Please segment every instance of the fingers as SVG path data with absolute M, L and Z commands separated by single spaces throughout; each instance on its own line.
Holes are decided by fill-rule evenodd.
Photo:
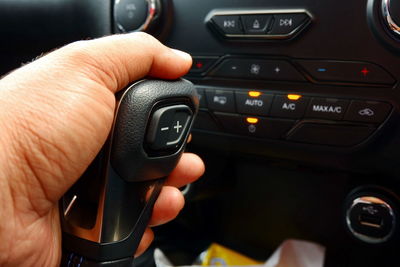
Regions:
M 155 204 L 153 209 L 153 213 L 149 223 L 150 226 L 155 226 L 163 224 L 168 222 L 174 219 L 179 213 L 182 209 L 184 205 L 185 201 L 183 196 L 181 192 L 175 187 L 168 186 L 164 186 Z
M 178 164 L 172 173 L 171 173 L 166 182 L 166 185 L 177 187 L 181 187 L 198 179 L 205 171 L 205 167 L 203 162 L 200 157 L 194 154 L 190 153 L 184 153 Z
M 145 232 L 135 253 L 135 257 L 139 256 L 145 252 L 150 245 L 154 238 L 154 234 L 152 230 L 150 228 L 146 228 Z
M 167 180 L 154 206 L 152 216 L 149 222 L 149 226 L 155 226 L 167 223 L 172 220 L 177 216 L 184 206 L 185 201 L 183 196 L 179 189 L 176 188 L 192 182 L 199 178 L 204 172 L 204 164 L 200 158 L 197 155 L 189 153 L 185 153 L 175 169 Z M 149 247 L 151 242 L 153 239 L 153 233 L 148 227 L 143 237 L 135 256 L 139 256 Z
M 156 226 L 167 222 L 173 219 L 177 216 L 184 205 L 184 199 L 181 193 L 177 188 L 169 186 L 164 186 L 155 204 L 153 209 L 153 213 L 148 226 Z M 149 228 L 147 228 L 135 253 L 135 257 L 139 256 L 147 250 L 154 238 L 154 232 Z
M 170 221 L 176 217 L 184 206 L 185 201 L 182 194 L 178 188 L 195 181 L 204 173 L 204 164 L 200 158 L 197 155 L 189 153 L 184 153 L 176 168 L 171 174 L 167 180 L 154 206 L 153 214 L 149 223 L 150 226 L 155 226 L 163 224 Z

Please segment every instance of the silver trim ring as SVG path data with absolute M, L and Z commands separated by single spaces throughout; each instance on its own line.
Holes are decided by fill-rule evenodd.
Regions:
M 150 24 L 153 20 L 155 17 L 157 13 L 157 3 L 156 5 L 157 0 L 147 0 L 148 2 L 148 15 L 143 25 L 136 30 L 139 31 L 143 31 L 147 30 Z
M 389 28 L 392 32 L 399 36 L 400 36 L 400 27 L 393 19 L 390 13 L 390 0 L 382 0 L 382 15 L 384 19 L 385 23 Z
M 147 16 L 145 22 L 138 28 L 133 31 L 146 31 L 153 20 L 155 19 L 159 12 L 159 10 L 158 10 L 160 6 L 159 0 L 144 0 L 148 2 L 148 7 Z M 117 21 L 119 20 L 115 19 L 115 21 L 117 25 L 117 28 L 122 32 L 129 32 Z M 117 5 L 119 1 L 119 0 L 117 0 L 116 3 Z M 114 14 L 114 17 L 116 18 L 116 14 Z

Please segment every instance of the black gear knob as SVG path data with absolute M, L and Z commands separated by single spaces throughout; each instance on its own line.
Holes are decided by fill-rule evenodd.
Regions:
M 63 253 L 62 266 L 131 266 L 132 259 L 150 218 L 154 204 L 162 187 L 164 180 L 175 167 L 183 152 L 194 118 L 197 113 L 199 102 L 197 94 L 192 84 L 185 80 L 181 79 L 176 81 L 146 80 L 135 83 L 117 95 L 118 100 L 113 127 L 106 144 L 93 162 L 74 186 L 68 191 L 60 202 L 60 213 L 63 232 Z

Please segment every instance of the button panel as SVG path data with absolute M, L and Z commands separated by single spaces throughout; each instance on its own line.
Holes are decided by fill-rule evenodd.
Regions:
M 184 138 L 186 132 L 189 127 L 193 114 L 191 110 L 188 106 L 184 105 L 175 105 L 161 108 L 155 111 L 150 122 L 146 137 L 146 141 L 150 148 L 154 150 L 163 150 L 179 146 L 182 142 Z
M 318 97 L 296 93 L 283 94 L 279 91 L 232 89 L 228 90 L 220 88 L 198 87 L 198 90 L 206 92 L 207 100 L 210 111 L 208 116 L 208 122 L 201 124 L 194 128 L 215 132 L 221 132 L 214 122 L 218 121 L 222 127 L 222 131 L 230 134 L 269 139 L 278 139 L 311 144 L 347 147 L 357 145 L 368 139 L 388 117 L 393 107 L 389 103 L 376 101 L 322 97 Z M 214 124 L 210 129 L 209 124 Z
M 308 12 L 301 10 L 296 12 L 283 10 L 263 11 L 256 10 L 254 11 L 220 11 L 211 13 L 208 17 L 209 24 L 216 29 L 219 34 L 226 38 L 235 38 L 268 39 L 289 39 L 297 34 L 307 26 L 311 22 L 311 18 Z
M 351 84 L 357 86 L 363 86 L 367 85 L 376 86 L 385 86 L 389 87 L 396 83 L 396 79 L 386 70 L 382 67 L 372 63 L 363 62 L 328 60 L 300 60 L 284 58 L 282 59 L 254 58 L 254 56 L 226 56 L 217 62 L 220 57 L 195 57 L 190 75 L 200 75 L 209 77 L 259 80 L 270 81 L 283 81 L 308 82 L 327 84 Z
M 316 81 L 333 82 L 365 83 L 378 84 L 394 84 L 395 80 L 388 72 L 381 67 L 375 64 L 363 62 L 341 61 L 323 60 L 298 60 L 297 63 L 302 66 L 307 73 Z
M 305 81 L 305 79 L 289 62 L 282 60 L 268 60 L 236 58 L 227 58 L 220 64 L 212 71 L 211 70 L 210 76 L 230 78 L 247 78 L 251 79 L 272 80 L 302 81 Z

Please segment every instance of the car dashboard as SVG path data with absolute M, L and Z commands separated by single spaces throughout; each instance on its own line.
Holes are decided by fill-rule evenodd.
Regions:
M 313 241 L 326 247 L 325 266 L 396 266 L 399 241 L 400 147 L 399 85 L 400 67 L 400 8 L 395 0 L 340 1 L 336 0 L 217 0 L 119 0 L 55 1 L 45 0 L 27 1 L 1 0 L 0 5 L 0 32 L 4 39 L 0 46 L 3 74 L 45 52 L 72 41 L 138 30 L 147 31 L 168 46 L 188 52 L 193 56 L 193 66 L 185 78 L 194 83 L 200 98 L 200 111 L 195 122 L 188 150 L 199 154 L 206 162 L 206 173 L 200 180 L 184 188 L 187 205 L 176 221 L 156 229 L 155 246 L 161 247 L 177 264 L 189 264 L 212 242 L 217 242 L 261 261 L 266 260 L 278 245 L 288 238 Z

